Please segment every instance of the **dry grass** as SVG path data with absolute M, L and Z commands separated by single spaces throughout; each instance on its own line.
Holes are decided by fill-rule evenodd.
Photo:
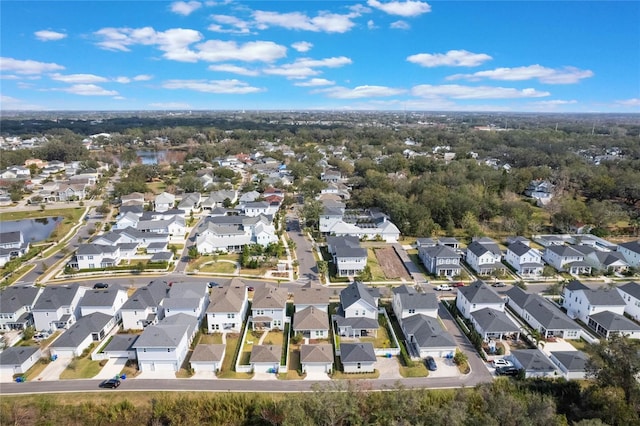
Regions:
M 385 281 L 386 277 L 382 268 L 379 264 L 373 248 L 368 248 L 367 251 L 368 258 L 367 259 L 367 265 L 371 269 L 372 281 Z
M 99 374 L 102 368 L 99 361 L 92 361 L 89 356 L 85 358 L 77 358 L 73 359 L 67 368 L 61 373 L 59 378 L 62 380 L 81 379 L 87 379 L 92 378 Z
M 201 334 L 199 344 L 222 344 L 223 342 L 221 333 L 215 333 L 211 334 Z
M 201 272 L 209 273 L 232 274 L 236 271 L 236 265 L 228 262 L 221 262 L 217 261 L 219 262 L 214 262 L 202 265 L 199 270 Z

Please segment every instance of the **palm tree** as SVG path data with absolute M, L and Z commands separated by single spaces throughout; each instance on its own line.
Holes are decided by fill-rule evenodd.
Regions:
M 544 347 L 545 341 L 544 343 L 545 338 L 539 330 L 532 330 L 532 332 L 527 336 L 535 342 L 536 348 L 540 347 L 540 348 Z

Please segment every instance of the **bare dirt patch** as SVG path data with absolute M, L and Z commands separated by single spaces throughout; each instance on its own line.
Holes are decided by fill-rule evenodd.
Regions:
M 411 280 L 410 276 L 393 247 L 386 247 L 384 248 L 378 248 L 374 249 L 376 258 L 387 279 L 402 279 Z

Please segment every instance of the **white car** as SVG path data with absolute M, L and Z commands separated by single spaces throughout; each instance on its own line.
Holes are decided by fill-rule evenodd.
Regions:
M 453 289 L 453 287 L 452 287 L 447 284 L 443 284 L 436 286 L 435 290 L 436 289 L 438 291 L 452 291 Z
M 493 361 L 493 367 L 509 367 L 513 366 L 513 362 L 512 364 L 510 361 L 503 359 L 497 359 Z

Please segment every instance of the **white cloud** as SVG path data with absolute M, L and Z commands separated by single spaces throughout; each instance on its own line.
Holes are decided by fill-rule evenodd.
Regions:
M 622 100 L 618 100 L 617 99 L 616 104 L 626 106 L 640 106 L 640 98 L 632 98 L 628 99 Z
M 182 109 L 189 109 L 191 108 L 190 104 L 183 102 L 160 102 L 158 103 L 150 103 L 149 106 L 154 108 L 165 109 L 181 110 Z
M 310 50 L 313 46 L 313 44 L 309 42 L 304 41 L 298 42 L 291 44 L 292 48 L 299 52 L 306 52 Z
M 373 20 L 368 20 L 367 23 L 367 28 L 371 30 L 371 29 L 375 29 L 378 28 Z
M 20 99 L 15 98 L 8 96 L 0 95 L 0 105 L 2 106 L 2 110 L 39 110 L 43 109 L 41 106 L 37 105 L 30 104 Z
M 49 75 L 51 79 L 57 81 L 74 84 L 80 84 L 99 83 L 106 82 L 109 80 L 107 78 L 91 74 L 69 74 L 65 75 L 57 73 Z
M 564 105 L 572 104 L 576 104 L 578 102 L 575 100 L 550 100 L 546 101 L 542 101 L 534 102 L 532 104 L 534 105 L 548 107 L 554 107 Z
M 113 99 L 116 100 L 125 100 L 127 99 L 123 96 L 114 96 Z
M 211 15 L 210 18 L 217 23 L 211 25 L 207 28 L 211 31 L 225 33 L 248 34 L 250 33 L 250 24 L 247 22 L 238 18 L 238 17 L 230 15 Z M 222 26 L 225 25 L 232 27 L 233 28 L 226 28 Z
M 407 61 L 417 64 L 424 67 L 449 66 L 461 66 L 470 67 L 477 66 L 492 59 L 492 57 L 483 53 L 474 53 L 464 50 L 451 50 L 444 54 L 435 54 L 423 53 L 412 55 L 407 57 Z
M 376 0 L 368 0 L 367 4 L 371 7 L 381 10 L 387 14 L 405 17 L 414 17 L 431 11 L 431 6 L 425 2 L 409 0 L 404 2 L 398 1 L 394 1 L 383 3 Z
M 135 76 L 131 79 L 134 81 L 148 81 L 152 79 L 153 77 L 152 75 L 144 74 L 140 74 Z
M 537 65 L 509 68 L 503 67 L 485 71 L 481 71 L 470 74 L 458 74 L 447 77 L 447 80 L 456 80 L 463 79 L 471 81 L 477 81 L 483 79 L 487 79 L 505 81 L 521 81 L 533 79 L 538 79 L 541 83 L 552 84 L 573 84 L 578 82 L 582 79 L 591 77 L 595 74 L 589 70 L 583 70 L 573 67 L 565 67 L 558 69 L 549 68 L 536 64 Z
M 171 11 L 178 14 L 185 16 L 189 15 L 193 12 L 201 7 L 202 5 L 199 1 L 191 1 L 187 2 L 183 1 L 178 1 L 171 4 Z
M 294 83 L 295 86 L 306 87 L 311 87 L 328 86 L 333 85 L 336 83 L 333 81 L 321 78 L 313 78 L 309 80 L 304 82 Z
M 282 57 L 286 56 L 286 47 L 270 41 L 253 41 L 238 45 L 235 41 L 210 40 L 198 45 L 198 58 L 210 62 L 219 62 L 233 60 L 248 62 L 271 62 Z
M 315 32 L 340 33 L 344 33 L 352 29 L 356 24 L 351 20 L 360 15 L 359 12 L 354 12 L 344 15 L 325 12 L 320 12 L 316 17 L 310 17 L 303 13 L 299 12 L 282 13 L 266 11 L 254 11 L 253 16 L 259 29 L 266 29 L 272 26 L 282 27 L 287 29 L 296 30 L 303 30 Z
M 401 20 L 399 20 L 390 24 L 390 28 L 393 29 L 409 30 L 411 28 L 410 24 L 405 21 Z
M 321 67 L 336 68 L 353 63 L 351 59 L 343 56 L 321 59 L 301 58 L 292 63 L 270 67 L 264 70 L 264 74 L 278 75 L 293 79 L 301 79 L 320 74 L 321 72 L 315 69 Z
M 234 79 L 228 80 L 168 80 L 163 83 L 162 87 L 169 89 L 187 89 L 207 93 L 230 94 L 243 94 L 254 93 L 264 91 L 260 88 L 251 86 L 247 83 Z
M 527 88 L 520 90 L 514 88 L 510 88 L 486 86 L 439 85 L 418 85 L 413 87 L 411 91 L 412 95 L 425 98 L 448 97 L 456 99 L 497 99 L 520 98 L 533 98 L 550 96 L 549 92 L 538 91 L 532 88 Z
M 97 85 L 93 84 L 75 84 L 69 87 L 58 89 L 53 89 L 78 95 L 87 96 L 114 96 L 118 95 L 118 91 L 107 90 Z
M 55 41 L 63 39 L 67 37 L 67 34 L 48 30 L 39 30 L 41 31 L 36 31 L 34 34 L 38 40 L 43 41 Z
M 315 90 L 311 93 L 323 93 L 332 98 L 343 99 L 353 99 L 375 97 L 383 97 L 392 96 L 404 93 L 405 89 L 400 89 L 383 86 L 373 86 L 366 85 L 362 86 L 358 86 L 354 88 L 340 87 L 341 86 Z
M 123 76 L 119 76 L 114 79 L 115 82 L 123 84 L 127 84 L 131 82 L 131 79 L 128 77 Z
M 45 72 L 49 72 L 63 70 L 65 67 L 54 63 L 47 63 L 30 60 L 19 60 L 12 58 L 4 57 L 0 57 L 0 71 L 6 72 L 10 72 L 18 74 L 28 74 L 26 75 L 40 74 Z
M 260 75 L 258 71 L 230 64 L 222 64 L 218 65 L 211 65 L 207 68 L 212 71 L 232 73 L 247 76 L 255 76 Z

